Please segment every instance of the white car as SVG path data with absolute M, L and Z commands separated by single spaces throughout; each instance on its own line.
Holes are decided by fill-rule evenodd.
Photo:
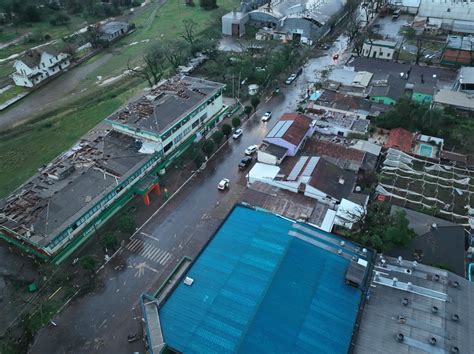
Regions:
M 287 79 L 285 82 L 285 84 L 289 85 L 296 79 L 297 75 L 295 74 L 291 74 Z
M 271 119 L 272 115 L 272 112 L 268 111 L 264 113 L 261 119 L 264 122 L 269 121 L 267 120 Z
M 233 139 L 237 139 L 241 137 L 243 132 L 242 129 L 238 129 L 234 131 L 233 135 Z
M 245 155 L 251 155 L 257 151 L 258 147 L 257 145 L 252 145 L 248 147 L 245 151 Z
M 218 185 L 218 189 L 221 190 L 227 190 L 225 189 L 229 188 L 229 183 L 230 183 L 229 179 L 225 178 L 221 180 Z

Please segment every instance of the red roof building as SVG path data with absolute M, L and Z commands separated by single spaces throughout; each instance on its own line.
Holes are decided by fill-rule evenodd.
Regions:
M 310 117 L 299 113 L 284 113 L 279 120 L 266 136 L 264 140 L 270 143 L 286 148 L 289 156 L 294 156 L 297 152 L 307 137 L 311 136 L 314 131 L 314 126 Z
M 384 146 L 387 148 L 394 148 L 402 151 L 406 153 L 410 153 L 412 149 L 412 145 L 414 140 L 414 134 L 407 130 L 403 128 L 396 128 L 390 130 L 388 139 Z

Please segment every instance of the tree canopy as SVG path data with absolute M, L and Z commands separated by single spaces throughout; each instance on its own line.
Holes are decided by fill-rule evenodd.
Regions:
M 351 233 L 349 237 L 357 242 L 372 248 L 376 249 L 380 252 L 386 252 L 396 247 L 406 247 L 416 235 L 413 229 L 409 228 L 409 222 L 406 218 L 405 212 L 401 210 L 391 214 L 390 211 L 390 204 L 379 202 L 373 202 L 368 208 L 365 215 L 359 218 L 355 225 L 357 230 L 355 233 Z

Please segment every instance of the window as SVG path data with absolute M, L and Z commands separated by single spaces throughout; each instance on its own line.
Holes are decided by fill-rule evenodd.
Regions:
M 171 142 L 169 143 L 164 147 L 164 151 L 165 153 L 170 150 L 173 145 L 173 143 Z
M 199 124 L 200 122 L 201 121 L 197 120 L 192 124 L 192 129 L 196 128 Z

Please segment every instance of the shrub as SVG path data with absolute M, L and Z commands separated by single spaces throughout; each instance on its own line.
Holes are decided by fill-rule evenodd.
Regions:
M 241 120 L 237 117 L 236 117 L 232 119 L 232 126 L 235 128 L 239 127 L 241 124 Z

